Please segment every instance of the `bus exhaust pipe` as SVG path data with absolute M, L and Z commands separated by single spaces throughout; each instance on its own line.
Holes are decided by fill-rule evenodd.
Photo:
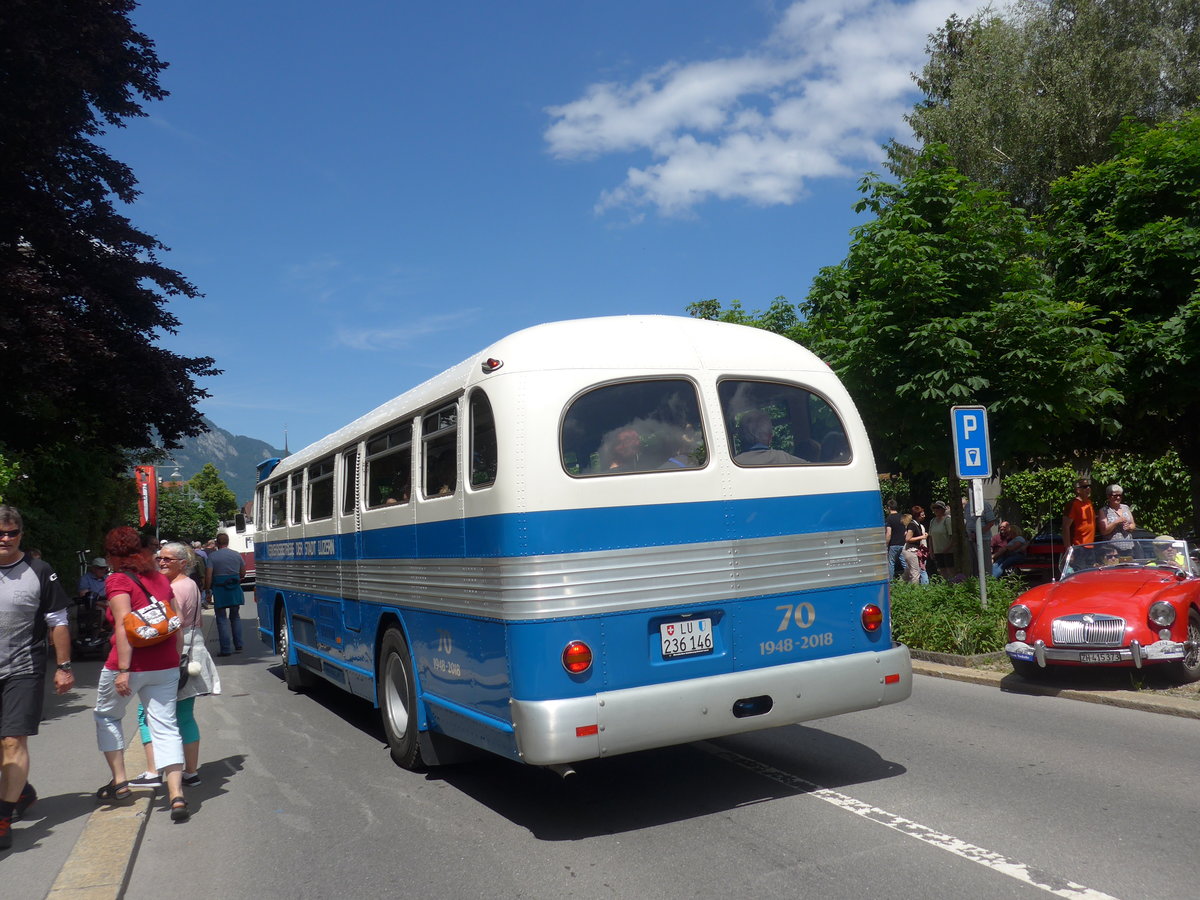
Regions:
M 569 764 L 552 764 L 545 767 L 549 770 L 559 775 L 562 780 L 566 781 L 574 778 L 577 774 L 576 770 Z

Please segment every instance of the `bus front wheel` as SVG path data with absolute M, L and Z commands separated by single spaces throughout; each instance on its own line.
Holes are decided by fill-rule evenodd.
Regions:
M 412 662 L 408 646 L 399 630 L 393 627 L 387 631 L 382 642 L 377 673 L 377 696 L 383 724 L 392 757 L 397 764 L 406 769 L 417 769 L 422 767 L 417 731 L 416 696 Z

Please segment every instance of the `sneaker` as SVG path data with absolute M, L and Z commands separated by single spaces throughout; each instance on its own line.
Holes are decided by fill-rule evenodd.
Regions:
M 12 817 L 0 817 L 0 850 L 7 849 L 12 846 Z
M 35 804 L 38 798 L 36 790 L 28 781 L 15 804 L 12 821 L 18 821 L 22 819 L 26 811 Z
M 134 778 L 129 779 L 128 783 L 130 787 L 140 787 L 144 788 L 151 787 L 162 787 L 162 781 L 158 773 L 146 771 Z
M 185 771 L 182 775 L 182 784 L 188 787 L 194 787 L 200 785 L 202 781 L 198 773 L 199 772 L 189 773 Z

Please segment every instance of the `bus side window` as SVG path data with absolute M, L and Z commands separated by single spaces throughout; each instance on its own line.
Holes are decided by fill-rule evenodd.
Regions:
M 287 524 L 287 479 L 281 478 L 269 484 L 269 527 L 274 528 L 283 526 Z
M 341 511 L 344 516 L 352 515 L 356 508 L 357 486 L 357 450 L 348 450 L 343 455 L 342 502 Z
M 290 478 L 291 484 L 291 518 L 290 520 L 292 524 L 300 524 L 302 520 L 303 506 L 303 470 L 297 470 L 291 474 Z
M 367 440 L 365 456 L 366 464 L 367 505 L 369 509 L 408 503 L 411 495 L 411 451 L 412 423 L 407 422 Z
M 333 513 L 333 489 L 334 462 L 332 456 L 310 466 L 308 470 L 308 517 L 309 521 L 331 518 Z
M 470 396 L 470 465 L 471 471 L 470 482 L 473 489 L 493 485 L 496 480 L 498 464 L 498 451 L 495 419 L 489 399 L 482 389 L 477 389 Z
M 422 436 L 424 471 L 423 491 L 425 497 L 430 498 L 453 495 L 457 484 L 457 404 L 450 404 L 424 416 L 422 420 Z

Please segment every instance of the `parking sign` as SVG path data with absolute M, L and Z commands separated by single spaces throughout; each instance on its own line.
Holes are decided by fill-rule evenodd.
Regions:
M 957 473 L 960 478 L 991 478 L 992 471 L 986 407 L 981 406 L 956 406 L 951 408 L 953 438 Z

